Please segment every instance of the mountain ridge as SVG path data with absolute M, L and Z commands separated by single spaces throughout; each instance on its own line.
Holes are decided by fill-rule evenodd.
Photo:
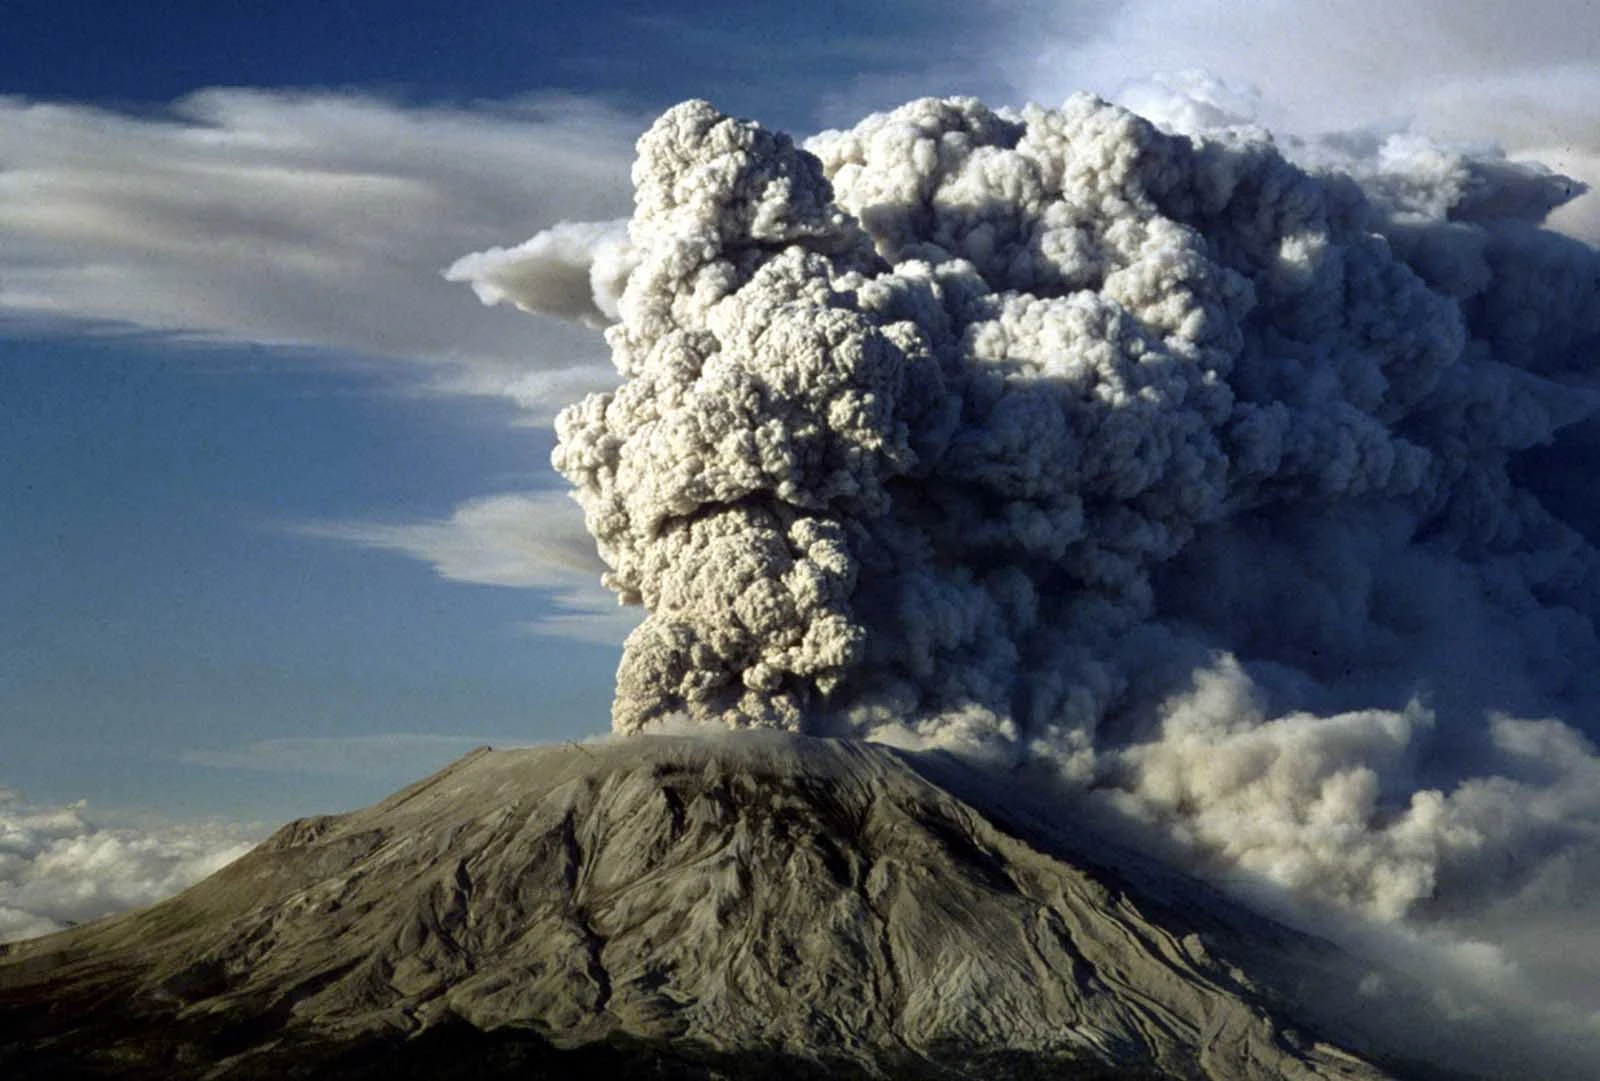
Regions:
M 1182 1078 L 1200 1081 L 1412 1079 L 1325 1038 L 1273 982 L 1330 947 L 1258 917 L 1229 918 L 1229 905 L 1199 884 L 1168 883 L 1179 904 L 1103 868 L 1085 870 L 1013 833 L 884 746 L 775 733 L 707 737 L 651 736 L 523 750 L 477 751 L 370 808 L 292 822 L 233 865 L 162 905 L 0 950 L 0 1066 L 10 1077 L 83 1076 L 210 1078 L 345 1076 L 448 1076 L 471 1061 L 475 1076 L 594 1076 L 794 1076 Z

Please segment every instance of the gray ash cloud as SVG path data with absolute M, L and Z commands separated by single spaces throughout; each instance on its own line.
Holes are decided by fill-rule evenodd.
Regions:
M 1243 126 L 1179 135 L 1099 99 L 1078 95 L 1058 109 L 993 110 L 971 99 L 921 100 L 803 144 L 693 101 L 669 110 L 640 141 L 627 231 L 573 228 L 457 264 L 487 298 L 612 323 L 606 332 L 622 382 L 561 414 L 554 463 L 572 483 L 616 593 L 648 614 L 625 644 L 613 717 L 622 733 L 681 723 L 769 727 L 968 751 L 1056 771 L 1094 806 L 1114 808 L 1173 856 L 1214 877 L 1243 876 L 1360 914 L 1455 928 L 1565 918 L 1584 904 L 1600 862 L 1600 720 L 1600 586 L 1594 468 L 1600 458 L 1600 255 L 1541 222 L 1582 186 L 1548 170 L 1400 136 L 1363 136 L 1299 146 L 1292 162 L 1266 132 Z

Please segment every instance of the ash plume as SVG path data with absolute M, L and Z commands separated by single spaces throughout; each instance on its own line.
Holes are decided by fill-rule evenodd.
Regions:
M 572 483 L 617 595 L 649 613 L 627 642 L 618 676 L 613 726 L 628 733 L 688 720 L 951 748 L 1049 768 L 1205 873 L 1251 877 L 1371 917 L 1450 922 L 1568 911 L 1600 880 L 1600 764 L 1593 741 L 1600 696 L 1599 484 L 1600 255 L 1540 223 L 1582 187 L 1548 170 L 1400 136 L 1328 140 L 1289 159 L 1268 133 L 1248 126 L 1175 134 L 1124 109 L 1081 94 L 1058 108 L 991 109 L 972 99 L 921 100 L 800 144 L 696 101 L 674 107 L 639 141 L 627 241 L 599 228 L 591 260 L 574 257 L 575 227 L 452 271 L 492 300 L 615 320 L 606 333 L 622 383 L 563 412 L 554 464 Z M 589 274 L 593 301 L 575 305 L 572 284 Z

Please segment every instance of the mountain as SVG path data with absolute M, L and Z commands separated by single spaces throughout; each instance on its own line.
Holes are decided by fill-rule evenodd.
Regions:
M 0 950 L 0 1075 L 10 1079 L 100 1078 L 813 1077 L 1191 1079 L 1195 1081 L 1363 1081 L 1433 1077 L 1345 1049 L 1297 1000 L 1296 987 L 1338 979 L 1329 946 L 1238 908 L 1199 884 L 1158 870 L 1074 853 L 1071 828 L 1047 829 L 988 807 L 977 774 L 947 760 L 936 784 L 928 759 L 873 745 L 766 732 L 712 737 L 640 736 L 595 744 L 477 752 L 365 811 L 293 822 L 234 864 L 166 903 Z

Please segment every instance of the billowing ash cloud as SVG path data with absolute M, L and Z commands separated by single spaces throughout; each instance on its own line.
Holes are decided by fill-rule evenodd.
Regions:
M 554 464 L 573 482 L 616 593 L 649 614 L 626 642 L 613 720 L 626 733 L 678 718 L 980 750 L 1010 763 L 1047 763 L 1195 867 L 1272 883 L 1361 913 L 1439 921 L 1575 904 L 1600 865 L 1600 767 L 1591 738 L 1600 698 L 1598 513 L 1600 257 L 1540 223 L 1582 186 L 1539 167 L 1445 150 L 1410 136 L 1326 139 L 1288 159 L 1253 127 L 1176 135 L 1105 101 L 1077 95 L 1060 108 L 996 112 L 972 100 L 922 100 L 799 145 L 695 101 L 669 110 L 639 142 L 626 244 L 600 231 L 590 315 L 616 311 L 607 334 L 623 384 L 563 412 Z M 461 268 L 487 298 L 571 311 L 572 228 Z

